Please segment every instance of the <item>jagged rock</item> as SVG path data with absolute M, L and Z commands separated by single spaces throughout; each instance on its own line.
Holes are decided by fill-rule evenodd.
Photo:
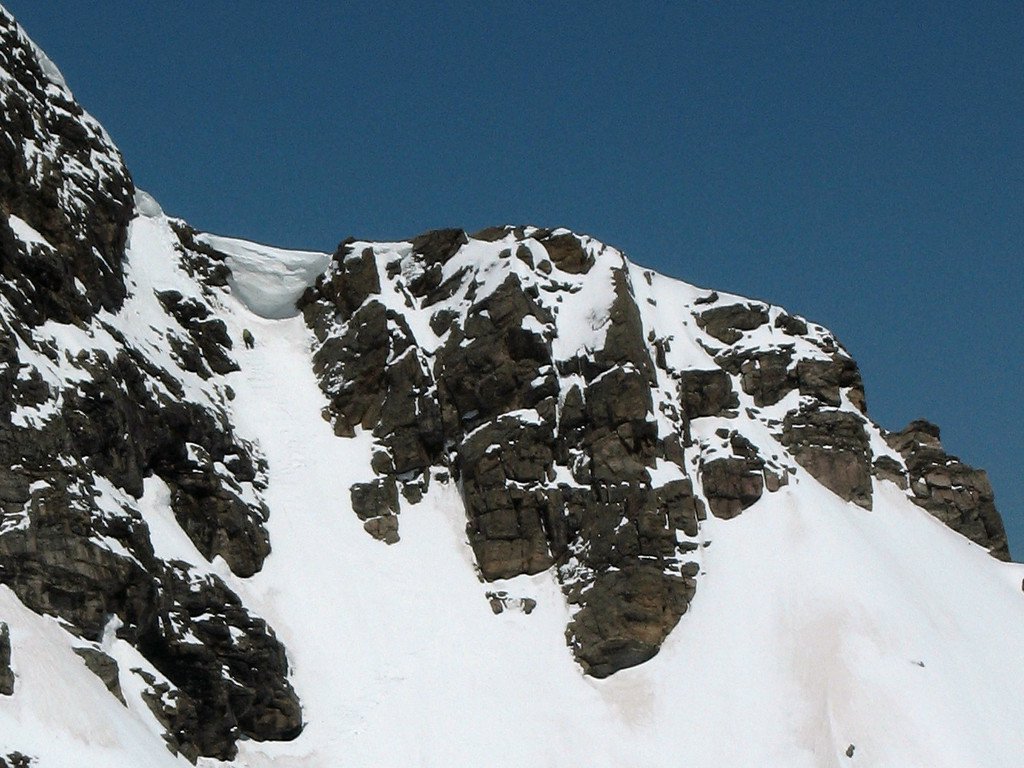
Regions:
M 175 290 L 134 297 L 166 315 L 166 327 L 151 326 L 145 340 L 129 341 L 119 329 L 127 326 L 115 314 L 125 297 L 123 257 L 128 226 L 136 207 L 150 217 L 156 204 L 134 189 L 118 153 L 100 127 L 77 105 L 57 75 L 44 65 L 6 13 L 0 13 L 0 99 L 5 117 L 0 136 L 0 365 L 0 580 L 30 609 L 59 617 L 71 633 L 97 641 L 113 615 L 122 624 L 117 636 L 140 649 L 177 642 L 166 616 L 180 595 L 168 593 L 166 565 L 154 555 L 149 531 L 136 506 L 146 478 L 158 475 L 171 489 L 176 513 L 206 556 L 223 555 L 237 574 L 252 575 L 266 557 L 265 507 L 241 500 L 251 492 L 258 498 L 263 465 L 250 446 L 235 436 L 216 385 L 203 386 L 202 403 L 190 402 L 183 380 L 202 381 L 238 369 L 228 353 L 233 342 L 207 299 L 228 282 L 222 255 L 205 248 L 186 224 L 174 224 L 178 242 L 173 247 L 182 269 L 197 280 L 198 295 L 187 298 Z M 46 339 L 45 320 L 66 324 L 70 333 L 95 340 L 94 348 L 65 348 Z M 168 664 L 166 675 L 173 680 L 189 674 L 197 699 L 216 688 L 201 671 Z M 253 656 L 247 660 L 250 677 L 284 682 L 285 669 Z M 152 347 L 168 347 L 179 360 L 166 370 L 153 363 Z M 99 655 L 86 653 L 88 662 L 112 682 L 111 671 Z M 209 637 L 199 645 L 218 659 L 220 651 Z M 211 663 L 205 672 L 219 677 L 222 668 Z M 250 730 L 258 738 L 263 722 L 254 722 Z M 53 366 L 47 378 L 40 374 L 40 365 Z
M 536 333 L 523 327 L 525 318 L 530 318 L 543 324 L 552 322 L 551 315 L 525 294 L 518 278 L 513 274 L 495 291 L 470 309 L 464 333 L 453 333 L 437 355 L 433 373 L 438 385 L 442 408 L 449 411 L 448 421 L 455 424 L 454 430 L 469 429 L 506 411 L 534 407 L 546 398 L 557 396 L 557 383 L 555 379 L 549 342 Z
M 603 347 L 595 352 L 592 367 L 588 365 L 589 361 L 584 361 L 584 368 L 590 368 L 588 378 L 593 379 L 603 371 L 615 365 L 630 365 L 643 375 L 648 382 L 653 382 L 652 373 L 653 366 L 644 339 L 643 323 L 632 290 L 626 270 L 618 268 L 612 272 L 614 297 L 608 312 L 608 325 Z
M 364 521 L 364 529 L 375 538 L 391 545 L 399 540 L 399 524 L 397 514 L 400 510 L 397 484 L 392 476 L 386 476 L 368 483 L 356 484 L 351 487 L 352 507 L 359 518 Z
M 907 473 L 902 464 L 889 456 L 877 456 L 872 465 L 872 469 L 874 476 L 880 480 L 888 480 L 904 490 L 908 489 L 909 485 Z
M 789 369 L 792 362 L 792 352 L 787 349 L 777 351 L 755 352 L 737 358 L 740 362 L 741 385 L 745 393 L 752 395 L 756 406 L 761 407 L 773 405 L 798 386 L 797 376 Z M 730 365 L 735 363 L 730 359 Z
M 508 592 L 504 591 L 499 591 L 495 592 L 486 592 L 486 596 L 493 613 L 497 615 L 502 613 L 506 610 L 517 610 L 529 616 L 536 607 L 537 601 L 531 598 L 517 598 L 509 596 Z
M 87 668 L 99 677 L 106 687 L 122 704 L 126 704 L 120 685 L 118 665 L 116 661 L 104 652 L 91 647 L 77 647 L 73 649 L 76 654 L 82 658 Z
M 169 223 L 180 244 L 178 248 L 182 264 L 190 275 L 200 281 L 201 285 L 209 287 L 227 287 L 232 272 L 225 263 L 226 255 L 206 244 L 198 237 L 201 233 L 181 220 L 171 219 Z
M 544 232 L 539 232 L 534 236 L 544 247 L 554 265 L 564 272 L 575 274 L 587 273 L 593 265 L 594 261 L 577 236 L 570 232 L 555 234 Z
M 317 281 L 316 290 L 308 290 L 300 300 L 299 308 L 304 309 L 316 297 L 328 299 L 343 319 L 350 319 L 355 312 L 369 297 L 380 293 L 380 279 L 372 246 L 362 249 L 359 254 L 353 254 L 351 243 L 345 243 L 338 247 L 333 259 L 340 267 L 331 274 L 326 286 L 322 275 Z
M 35 762 L 34 758 L 17 751 L 8 753 L 5 757 L 0 755 L 0 768 L 30 768 Z
M 364 524 L 364 530 L 374 538 L 387 544 L 394 544 L 400 541 L 398 516 L 394 515 L 383 515 L 367 520 Z
M 993 492 L 986 473 L 968 466 L 944 451 L 941 445 L 939 427 L 924 420 L 916 420 L 902 431 L 885 435 L 889 445 L 901 454 L 906 463 L 912 500 L 950 527 L 988 550 L 996 559 L 1009 560 L 1008 544 L 1002 520 L 995 508 Z
M 27 520 L 24 526 L 0 536 L 0 577 L 31 610 L 63 617 L 87 639 L 98 640 L 109 617 L 116 614 L 125 626 L 126 636 L 152 621 L 155 584 L 141 562 L 152 562 L 152 550 L 144 524 L 136 514 L 128 512 L 122 517 L 101 516 L 92 506 L 90 497 L 81 495 L 76 484 L 53 476 L 48 487 L 35 490 L 26 506 Z M 108 537 L 138 556 L 126 557 L 95 543 L 94 538 Z
M 526 424 L 513 417 L 505 417 L 478 429 L 459 446 L 458 459 L 468 519 L 467 531 L 483 576 L 487 579 L 505 578 L 526 573 L 537 573 L 552 564 L 544 522 L 551 514 L 551 498 L 543 490 L 523 491 L 520 484 L 545 481 L 551 469 L 553 458 L 551 447 L 553 436 L 548 427 Z
M 726 344 L 733 344 L 743 336 L 742 332 L 754 330 L 768 322 L 768 313 L 766 308 L 762 306 L 749 304 L 735 304 L 726 306 L 712 308 L 695 315 L 698 326 L 710 335 Z
M 469 239 L 462 229 L 441 229 L 428 232 L 411 239 L 412 251 L 420 257 L 419 261 L 422 271 L 409 282 L 409 289 L 414 296 L 426 297 L 441 286 L 442 269 L 447 262 Z M 428 305 L 436 302 L 436 297 L 425 301 Z
M 9 628 L 6 623 L 0 621 L 0 695 L 11 696 L 14 692 L 15 676 L 11 664 L 12 651 Z
M 696 590 L 692 578 L 666 575 L 656 568 L 638 564 L 622 570 L 605 572 L 599 575 L 585 597 L 585 605 L 575 614 L 566 631 L 568 641 L 587 674 L 603 679 L 621 669 L 642 663 L 655 655 L 664 639 L 680 620 Z
M 27 324 L 35 326 L 49 319 L 64 323 L 86 320 L 101 308 L 115 312 L 125 297 L 122 266 L 128 221 L 132 217 L 134 188 L 122 158 L 98 123 L 82 110 L 64 84 L 53 80 L 40 64 L 28 39 L 20 33 L 14 20 L 4 12 L 0 16 L 0 70 L 6 73 L 0 93 L 0 110 L 4 116 L 0 129 L 0 270 L 0 292 Z M 28 244 L 15 233 L 23 228 L 20 221 L 40 234 L 48 245 Z
M 142 699 L 165 729 L 163 736 L 165 743 L 172 754 L 181 755 L 194 765 L 199 756 L 197 734 L 200 728 L 197 712 L 191 698 L 182 691 L 166 682 L 160 681 L 152 674 L 140 668 L 132 668 L 132 673 L 138 675 L 146 684 L 141 693 Z
M 864 413 L 864 403 L 863 386 L 859 370 L 853 360 L 838 353 L 829 360 L 799 360 L 796 367 L 796 376 L 801 394 L 815 397 L 827 406 L 838 407 L 841 403 L 839 390 L 852 388 L 849 399 Z
M 872 507 L 871 456 L 868 438 L 861 417 L 847 411 L 819 409 L 788 413 L 784 420 L 781 441 L 790 451 L 798 463 L 827 488 L 846 500 L 868 509 Z
M 303 728 L 300 702 L 287 679 L 288 667 L 285 651 L 265 622 L 249 614 L 237 596 L 216 576 L 197 577 L 189 575 L 183 564 L 171 563 L 164 571 L 157 603 L 158 617 L 139 638 L 139 648 L 155 667 L 189 697 L 196 711 L 195 731 L 186 739 L 196 746 L 197 754 L 231 760 L 236 753 L 235 740 L 239 734 L 259 740 L 288 740 L 296 737 Z
M 809 330 L 806 322 L 800 318 L 784 313 L 780 313 L 776 318 L 774 322 L 774 327 L 778 328 L 788 335 L 795 336 L 805 336 Z
M 182 473 L 167 481 L 171 491 L 171 507 L 179 524 L 207 560 L 222 556 L 233 572 L 242 577 L 248 577 L 259 571 L 271 548 L 268 534 L 263 524 L 269 513 L 266 509 L 257 510 L 226 488 L 219 477 L 207 468 L 190 473 Z
M 712 370 L 691 370 L 679 372 L 679 399 L 683 411 L 689 419 L 712 416 L 723 416 L 739 407 L 739 399 L 732 386 L 731 379 L 726 371 L 718 369 Z
M 168 313 L 172 315 L 187 332 L 202 362 L 194 362 L 190 365 L 185 368 L 199 374 L 208 379 L 211 373 L 224 374 L 240 370 L 237 364 L 226 352 L 234 346 L 223 321 L 212 317 L 209 309 L 196 299 L 187 299 L 178 291 L 157 292 L 157 297 Z M 188 347 L 180 346 L 178 350 L 179 358 L 184 357 L 189 358 Z
M 387 367 L 384 376 L 386 389 L 381 409 L 381 417 L 373 432 L 389 450 L 394 472 L 401 474 L 423 470 L 435 463 L 444 446 L 444 439 L 441 407 L 434 395 L 434 383 L 429 367 L 411 347 Z
M 732 431 L 730 440 L 733 456 L 701 462 L 701 483 L 712 513 L 718 518 L 727 519 L 734 517 L 760 499 L 764 489 L 764 462 L 753 445 L 739 434 Z
M 656 425 L 647 419 L 652 410 L 651 395 L 646 376 L 631 365 L 615 368 L 591 383 L 588 389 L 586 404 L 587 430 L 583 441 L 591 458 L 591 477 L 598 482 L 610 483 L 643 481 L 648 477 L 647 468 L 653 466 L 657 447 Z

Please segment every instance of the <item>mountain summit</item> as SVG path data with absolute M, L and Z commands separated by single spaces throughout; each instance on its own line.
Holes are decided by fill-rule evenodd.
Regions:
M 687 285 L 635 265 L 611 246 L 566 229 L 503 225 L 472 234 L 450 228 L 391 243 L 346 239 L 333 254 L 285 250 L 197 231 L 137 188 L 109 136 L 77 103 L 55 67 L 0 8 L 0 408 L 0 766 L 360 766 L 547 765 L 1010 766 L 1024 756 L 1024 568 L 1008 562 L 1007 540 L 986 475 L 943 451 L 937 426 L 918 420 L 894 434 L 871 422 L 858 366 L 827 329 L 763 302 Z

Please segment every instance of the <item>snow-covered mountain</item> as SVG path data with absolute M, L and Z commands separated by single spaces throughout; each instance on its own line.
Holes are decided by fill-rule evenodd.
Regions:
M 108 135 L 75 101 L 56 68 L 0 8 L 0 766 L 514 766 L 1024 766 L 1024 567 L 1012 563 L 987 476 L 943 452 L 937 427 L 922 421 L 890 434 L 869 420 L 858 368 L 829 330 L 762 302 L 695 287 L 636 266 L 614 248 L 568 230 L 505 226 L 474 233 L 444 229 L 397 242 L 344 241 L 334 254 L 288 251 L 196 231 L 137 189 Z

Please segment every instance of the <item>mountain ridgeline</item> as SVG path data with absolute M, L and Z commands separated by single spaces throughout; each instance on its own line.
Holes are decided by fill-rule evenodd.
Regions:
M 393 243 L 346 239 L 286 303 L 279 322 L 304 323 L 312 369 L 323 397 L 321 417 L 341 445 L 352 444 L 357 476 L 327 516 L 354 516 L 383 553 L 406 545 L 406 520 L 443 488 L 459 502 L 466 546 L 494 614 L 533 611 L 535 601 L 516 592 L 519 577 L 550 573 L 568 606 L 564 641 L 583 674 L 599 680 L 652 659 L 701 594 L 712 523 L 753 513 L 762 500 L 816 483 L 864 516 L 887 514 L 878 489 L 893 490 L 995 558 L 1009 560 L 1006 536 L 986 475 L 943 451 L 937 427 L 923 420 L 891 433 L 870 421 L 858 366 L 828 330 L 763 302 L 689 286 L 633 264 L 615 248 L 566 229 L 503 225 L 471 234 L 447 228 Z M 120 154 L 102 128 L 77 104 L 58 72 L 4 10 L 0 9 L 0 581 L 32 613 L 55 618 L 71 649 L 126 708 L 142 701 L 172 755 L 234 759 L 241 741 L 294 741 L 307 725 L 287 646 L 247 586 L 277 554 L 270 524 L 280 514 L 269 493 L 275 471 L 256 435 L 236 422 L 235 384 L 247 376 L 244 352 L 261 340 L 231 318 L 272 316 L 244 290 L 254 273 L 239 255 L 248 245 L 198 232 L 135 189 Z M 21 695 L 17 639 L 0 614 L 0 705 Z M 35 759 L 14 733 L 2 733 L 8 762 Z M 195 550 L 191 561 L 167 543 L 182 540 Z

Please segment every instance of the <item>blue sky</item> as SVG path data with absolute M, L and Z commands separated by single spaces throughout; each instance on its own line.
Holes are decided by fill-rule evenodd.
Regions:
M 619 246 L 638 262 L 691 282 L 760 297 L 832 328 L 862 366 L 871 416 L 893 430 L 920 416 L 941 424 L 946 449 L 989 471 L 1017 559 L 1024 556 L 1024 302 L 1024 6 L 1020 3 L 668 3 L 639 11 L 639 4 L 243 2 L 163 3 L 2 0 L 62 69 L 80 101 L 112 132 L 139 185 L 198 228 L 289 246 L 331 249 L 342 237 L 401 238 L 439 226 L 479 227 L 506 222 L 569 226 Z

